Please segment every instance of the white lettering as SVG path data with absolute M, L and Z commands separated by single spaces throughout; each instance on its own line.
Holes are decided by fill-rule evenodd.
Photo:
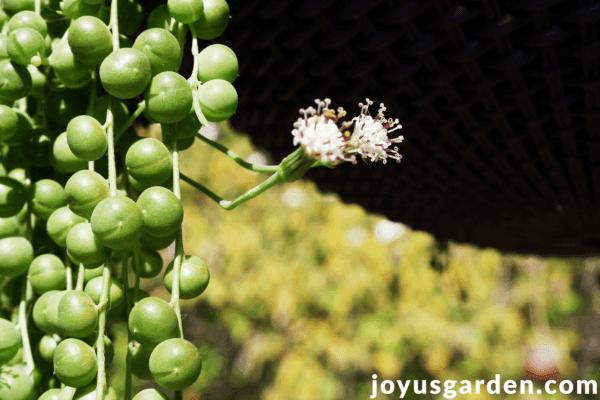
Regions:
M 485 380 L 476 380 L 476 394 L 480 394 L 481 386 L 485 384 Z
M 471 386 L 471 382 L 467 380 L 464 380 L 460 382 L 462 386 L 459 391 L 462 394 L 471 394 L 472 392 Z
M 504 391 L 508 394 L 515 394 L 516 392 L 516 391 L 517 383 L 513 380 L 509 380 L 504 383 Z
M 487 390 L 489 394 L 500 394 L 500 375 L 496 373 L 495 378 L 495 379 L 488 382 L 487 386 Z M 495 388 L 494 390 L 492 387 L 493 385 Z
M 442 383 L 438 380 L 434 380 L 431 382 L 431 386 L 433 390 L 430 391 L 431 394 L 438 394 L 441 392 L 440 383 Z
M 550 385 L 552 385 L 556 384 L 556 381 L 554 380 L 548 380 L 545 385 L 545 389 L 546 393 L 550 394 L 554 394 L 558 391 L 555 390 L 551 390 L 550 388 Z
M 372 385 L 373 392 L 371 396 L 369 397 L 372 399 L 377 397 L 377 375 L 375 374 L 373 374 L 372 377 L 373 380 Z
M 418 385 L 418 380 L 414 380 L 413 382 L 414 390 L 415 394 L 426 394 L 427 392 L 427 381 L 425 380 L 421 381 L 422 383 L 422 388 L 420 391 Z
M 521 382 L 521 386 L 520 393 L 523 394 L 533 394 L 533 382 L 530 380 L 522 380 Z M 528 393 L 525 393 L 525 392 L 524 388 L 526 384 L 528 385 L 529 389 Z
M 398 388 L 400 389 L 401 393 L 400 398 L 404 398 L 408 389 L 410 385 L 410 380 L 406 381 L 404 385 L 403 386 L 402 381 L 398 380 L 397 379 Z
M 565 394 L 569 394 L 573 392 L 574 386 L 572 382 L 568 380 L 563 380 L 560 384 L 559 388 L 560 388 L 561 393 Z M 569 386 L 568 391 L 564 389 L 565 384 L 567 386 Z
M 579 380 L 577 383 L 577 394 L 582 394 L 582 386 L 585 386 L 585 390 L 584 394 L 593 394 L 597 394 L 597 382 L 594 380 L 585 381 L 587 380 Z M 590 393 L 589 386 L 591 385 L 592 387 L 592 392 Z
M 386 394 L 390 394 L 393 393 L 394 389 L 394 385 L 393 381 L 389 380 L 385 380 L 381 383 L 381 387 L 380 388 L 382 393 Z M 386 389 L 386 386 L 390 387 L 388 388 L 390 389 Z
M 450 399 L 456 397 L 456 391 L 451 389 L 455 388 L 454 387 L 456 383 L 456 381 L 450 380 L 444 382 L 445 391 L 444 392 L 444 397 Z

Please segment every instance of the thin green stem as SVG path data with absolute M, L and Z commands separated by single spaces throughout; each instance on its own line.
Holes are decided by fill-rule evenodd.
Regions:
M 112 34 L 112 38 L 113 50 L 114 51 L 118 50 L 120 45 L 119 42 L 118 16 L 118 0 L 111 0 L 110 18 L 110 22 Z
M 128 258 L 126 254 L 122 260 L 121 281 L 125 289 L 124 293 L 126 309 L 127 313 L 125 317 L 127 318 L 132 308 L 132 302 L 130 293 L 129 288 L 129 281 Z M 132 359 L 129 349 L 130 338 L 128 329 L 126 329 L 125 333 L 128 346 L 125 359 L 126 370 L 125 383 L 125 400 L 130 400 L 131 396 L 132 388 L 131 389 L 132 382 L 131 373 L 132 367 L 131 363 Z
M 179 63 L 180 65 L 184 54 L 185 37 L 187 33 L 187 25 L 178 22 L 172 17 L 169 30 L 176 38 L 179 44 L 180 49 L 179 56 Z
M 231 201 L 225 200 L 201 184 L 195 181 L 182 173 L 180 175 L 181 179 L 195 188 L 201 191 L 226 210 L 231 210 L 243 203 L 257 196 L 279 183 L 283 182 L 283 181 L 279 174 L 275 173 L 262 183 Z
M 209 197 L 214 201 L 220 205 L 221 205 L 221 202 L 226 201 L 206 187 L 190 178 L 186 175 L 184 173 L 180 173 L 180 179 L 189 184 L 195 188 L 199 190 Z
M 207 138 L 201 134 L 199 132 L 196 136 L 203 141 L 226 155 L 236 162 L 236 163 L 245 168 L 252 171 L 258 172 L 273 173 L 278 170 L 278 165 L 269 165 L 267 166 L 249 163 L 241 158 L 234 152 L 223 145 L 219 143 Z
M 93 67 L 91 71 L 91 83 L 90 98 L 86 112 L 87 116 L 92 116 L 94 111 L 97 97 L 97 81 L 98 71 L 97 67 Z
M 138 298 L 139 293 L 140 279 L 140 262 L 141 264 L 140 255 L 140 249 L 138 245 L 134 245 L 133 250 L 133 264 L 135 273 L 134 290 L 134 303 L 136 303 Z
M 66 256 L 66 290 L 69 291 L 73 290 L 73 280 L 72 276 L 73 274 L 72 268 L 72 264 L 68 256 Z
M 173 139 L 173 191 L 176 197 L 181 201 L 181 191 L 179 179 L 180 177 L 179 160 L 178 141 Z
M 121 281 L 125 289 L 124 292 L 124 298 L 126 307 L 128 311 L 132 309 L 132 304 L 131 297 L 129 291 L 129 279 L 128 262 L 127 264 L 128 258 L 126 254 L 121 261 L 122 268 L 121 273 Z
M 76 285 L 76 290 L 83 291 L 84 287 L 84 284 L 85 270 L 84 266 L 81 262 L 79 265 L 77 280 Z
M 41 0 L 35 0 L 35 7 L 34 5 L 35 12 L 37 15 L 41 15 Z
M 182 234 L 182 230 L 180 228 L 176 237 L 176 253 L 174 262 L 173 275 L 173 281 L 171 301 L 170 303 L 173 307 L 177 316 L 178 320 L 179 334 L 180 338 L 184 338 L 180 302 L 180 277 L 181 267 L 183 259 L 184 254 Z
M 109 102 L 109 106 L 107 114 L 107 121 L 108 125 L 107 129 L 108 149 L 108 162 L 109 184 L 110 196 L 116 196 L 117 192 L 116 166 L 115 161 L 114 138 L 114 116 L 112 112 L 112 106 L 113 100 L 111 95 Z
M 171 303 L 174 309 L 178 319 L 179 333 L 181 338 L 184 338 L 180 302 L 180 276 L 181 266 L 184 254 L 183 240 L 182 235 L 182 228 L 180 227 L 177 233 L 176 240 L 175 260 L 174 261 L 172 290 Z M 179 157 L 178 144 L 177 140 L 173 140 L 173 191 L 176 197 L 181 201 L 180 173 L 179 166 Z
M 103 269 L 103 278 L 101 298 L 99 303 L 98 336 L 96 345 L 97 351 L 97 360 L 98 364 L 97 383 L 95 397 L 96 400 L 103 400 L 107 385 L 104 349 L 104 334 L 106 322 L 108 295 L 110 284 L 112 257 L 112 251 Z M 117 196 L 117 187 L 115 157 L 114 144 L 114 115 L 112 111 L 113 99 L 110 95 L 108 105 L 106 122 L 107 126 L 108 152 L 108 164 L 109 186 L 110 196 Z M 112 32 L 112 36 L 113 52 L 119 50 L 118 11 L 118 0 L 111 0 L 110 17 L 110 24 Z
M 119 126 L 117 130 L 115 133 L 115 141 L 118 142 L 118 141 L 125 132 L 131 125 L 143 112 L 146 108 L 146 104 L 144 100 L 142 102 L 138 104 L 138 108 L 136 110 L 125 122 L 120 128 Z
M 35 214 L 31 211 L 30 207 L 28 207 L 26 224 L 26 228 L 27 238 L 29 239 L 30 243 L 33 243 L 34 229 L 35 224 L 36 220 Z M 31 168 L 29 167 L 25 169 L 25 171 L 26 179 L 31 180 Z
M 177 25 L 176 37 L 179 43 L 180 47 L 180 52 L 179 63 L 180 65 L 184 54 L 184 50 L 185 40 L 187 32 L 187 25 L 179 23 Z
M 19 307 L 19 325 L 23 348 L 23 354 L 27 368 L 27 373 L 31 374 L 35 367 L 31 347 L 27 325 L 27 307 L 29 302 L 33 297 L 33 289 L 29 280 L 28 277 L 24 277 L 23 281 L 23 285 Z
M 126 354 L 126 365 L 125 388 L 125 400 L 131 400 L 132 396 L 132 355 L 131 351 L 129 347 L 130 339 L 129 334 L 129 330 L 125 328 L 126 332 L 125 334 L 127 337 L 127 342 L 128 344 Z
M 72 267 L 72 263 L 70 258 L 66 249 L 64 249 L 64 262 L 66 269 L 66 290 L 73 290 L 73 282 L 72 273 L 73 275 Z
M 90 98 L 87 109 L 86 113 L 88 116 L 92 116 L 94 112 L 97 96 L 97 81 L 98 71 L 96 67 L 93 67 L 91 73 L 91 85 Z M 91 172 L 95 170 L 95 165 L 94 161 L 88 161 L 88 168 Z
M 193 105 L 194 110 L 202 126 L 207 126 L 208 122 L 201 109 L 200 104 L 198 90 L 200 83 L 198 79 L 199 57 L 199 49 L 198 44 L 197 33 L 193 25 L 189 25 L 192 35 L 192 52 L 194 63 L 192 72 L 190 78 L 188 78 L 188 81 L 192 87 Z
M 190 29 L 192 36 L 192 44 L 191 48 L 194 61 L 193 66 L 192 72 L 189 80 L 197 82 L 198 80 L 199 58 L 199 48 L 197 36 L 197 33 L 193 24 L 190 24 Z
M 33 227 L 34 229 L 36 219 L 34 214 L 31 211 L 27 217 L 26 226 L 27 232 L 27 236 L 31 243 L 33 240 Z M 30 171 L 27 171 L 27 177 L 29 178 L 30 175 Z
M 196 87 L 192 87 L 193 106 L 194 110 L 202 126 L 206 126 L 208 125 L 208 121 L 202 112 L 200 105 L 199 96 L 199 94 Z
M 23 277 L 23 283 L 19 307 L 18 318 L 23 348 L 23 353 L 27 367 L 27 373 L 30 375 L 35 367 L 32 353 L 27 324 L 27 310 L 28 304 L 33 298 L 33 288 L 28 276 Z M 27 217 L 27 236 L 30 242 L 33 242 L 33 228 L 35 224 L 35 215 L 29 210 Z M 30 170 L 29 167 L 26 171 L 26 177 L 30 179 Z
M 107 385 L 105 363 L 104 333 L 106 325 L 106 320 L 108 297 L 108 293 L 110 284 L 111 270 L 110 265 L 112 261 L 111 256 L 103 268 L 103 277 L 101 297 L 98 305 L 99 309 L 98 335 L 96 343 L 98 368 L 96 392 L 96 400 L 103 400 Z
M 181 226 L 177 233 L 176 240 L 176 248 L 173 272 L 173 282 L 172 289 L 171 304 L 174 308 L 178 319 L 178 323 L 180 338 L 184 339 L 180 302 L 180 278 L 181 266 L 184 254 L 182 231 Z M 177 198 L 181 200 L 180 176 L 179 163 L 179 156 L 177 140 L 173 140 L 173 162 L 174 166 L 173 173 L 173 190 Z M 179 390 L 174 392 L 174 400 L 183 400 L 183 392 Z

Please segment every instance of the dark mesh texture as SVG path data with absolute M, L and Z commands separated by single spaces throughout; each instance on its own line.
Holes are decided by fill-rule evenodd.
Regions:
M 343 165 L 333 170 L 318 167 L 305 176 L 315 181 L 321 190 L 337 192 L 346 203 L 358 203 L 370 211 L 434 234 L 438 240 L 453 240 L 515 252 L 566 255 L 600 254 L 600 231 L 598 227 L 600 192 L 600 44 L 599 37 L 600 1 L 528 0 L 427 1 L 335 0 L 274 1 L 230 0 L 232 19 L 226 34 L 214 41 L 232 47 L 240 61 L 240 76 L 234 83 L 240 98 L 239 110 L 231 121 L 236 128 L 250 134 L 255 144 L 269 151 L 278 161 L 293 150 L 291 131 L 299 109 L 314 104 L 314 98 L 332 98 L 332 107 L 344 106 L 350 118 L 360 112 L 357 103 L 368 97 L 387 105 L 386 117 L 400 118 L 405 142 L 399 145 L 403 163 Z M 190 73 L 192 60 L 186 60 L 181 73 Z

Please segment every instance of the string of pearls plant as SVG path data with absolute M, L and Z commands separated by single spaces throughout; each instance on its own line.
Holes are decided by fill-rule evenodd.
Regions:
M 185 254 L 181 225 L 183 220 L 180 180 L 191 184 L 226 209 L 232 209 L 279 183 L 297 180 L 311 167 L 325 166 L 331 168 L 343 162 L 356 163 L 357 155 L 370 162 L 402 159 L 396 146 L 403 138 L 388 139 L 388 133 L 400 128 L 397 121 L 384 119 L 385 106 L 381 104 L 375 119 L 369 115 L 370 100 L 361 106 L 361 115 L 340 124 L 346 111 L 330 109 L 331 100 L 316 100 L 317 108 L 303 110 L 291 133 L 298 149 L 276 166 L 254 165 L 199 133 L 201 127 L 230 118 L 237 110 L 237 92 L 232 84 L 238 75 L 238 61 L 231 48 L 217 44 L 200 49 L 200 41 L 214 39 L 223 33 L 229 22 L 229 8 L 225 0 L 171 0 L 153 10 L 147 18 L 147 27 L 132 42 L 128 36 L 139 32 L 146 16 L 137 0 L 77 0 L 4 0 L 0 15 L 0 336 L 0 400 L 117 400 L 117 392 L 107 384 L 107 373 L 115 353 L 106 325 L 116 320 L 127 321 L 129 349 L 126 360 L 127 372 L 124 400 L 165 400 L 171 390 L 175 399 L 183 399 L 182 391 L 197 381 L 203 365 L 197 347 L 184 337 L 180 300 L 200 297 L 211 280 L 207 265 L 197 256 Z M 273 174 L 261 184 L 232 200 L 224 200 L 180 171 L 180 153 L 190 147 L 197 137 L 249 170 Z M 157 279 L 164 267 L 159 251 L 175 242 L 175 256 L 161 279 L 171 295 L 170 302 L 149 295 L 139 287 L 141 279 Z M 143 114 L 149 121 L 161 124 L 162 140 L 138 137 L 131 125 Z M 187 79 L 178 73 L 187 37 L 192 41 L 193 71 Z M 131 390 L 131 375 L 153 380 L 164 390 L 148 389 L 134 395 Z

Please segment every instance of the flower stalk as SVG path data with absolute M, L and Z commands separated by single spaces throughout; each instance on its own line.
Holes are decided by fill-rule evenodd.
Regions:
M 366 98 L 366 104 L 360 103 L 361 111 L 360 115 L 338 126 L 338 121 L 348 113 L 341 107 L 335 112 L 329 108 L 331 99 L 315 100 L 318 107 L 315 111 L 313 107 L 299 110 L 303 116 L 296 121 L 292 133 L 295 145 L 301 145 L 277 166 L 255 166 L 242 160 L 232 151 L 198 133 L 199 138 L 231 158 L 245 168 L 260 172 L 275 172 L 272 176 L 262 183 L 231 201 L 225 200 L 204 186 L 181 173 L 180 178 L 208 196 L 226 210 L 230 210 L 262 193 L 277 184 L 283 182 L 292 182 L 301 178 L 311 168 L 323 166 L 333 168 L 346 160 L 356 165 L 356 155 L 361 156 L 365 162 L 375 162 L 381 160 L 385 164 L 389 158 L 400 162 L 402 157 L 398 152 L 398 148 L 390 145 L 403 142 L 403 135 L 390 140 L 386 134 L 402 127 L 397 120 L 384 119 L 385 106 L 382 102 L 375 118 L 370 116 L 368 109 L 374 102 Z M 353 134 L 347 129 L 354 125 Z M 198 67 L 196 61 L 194 70 Z M 196 78 L 192 76 L 190 81 Z
M 271 165 L 267 166 L 255 164 L 250 163 L 244 160 L 240 157 L 234 152 L 221 144 L 206 137 L 200 133 L 197 133 L 196 136 L 201 140 L 208 144 L 229 157 L 233 160 L 238 164 L 244 168 L 256 172 L 260 172 L 271 173 L 275 172 L 279 169 L 279 165 Z
M 279 183 L 283 182 L 283 181 L 279 174 L 275 173 L 266 180 L 254 188 L 239 196 L 232 201 L 226 200 L 222 198 L 203 185 L 199 183 L 182 173 L 180 175 L 180 179 L 202 192 L 226 210 L 231 210 L 243 203 L 257 196 Z
M 308 156 L 302 147 L 298 149 L 282 160 L 282 161 L 278 167 L 277 174 L 280 177 L 282 181 L 291 182 L 298 180 L 315 164 L 315 160 Z

